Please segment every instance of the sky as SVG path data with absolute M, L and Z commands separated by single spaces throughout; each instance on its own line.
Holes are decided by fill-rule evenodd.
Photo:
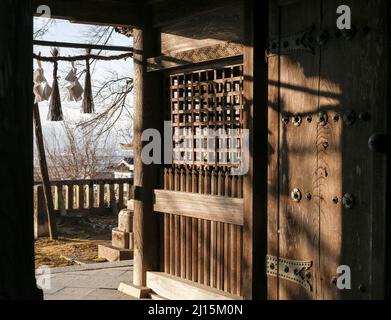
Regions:
M 91 37 L 89 33 L 91 25 L 71 23 L 65 20 L 56 20 L 50 26 L 47 33 L 37 39 L 40 40 L 79 43 L 91 43 Z M 91 76 L 92 80 L 93 92 L 95 91 L 94 86 L 99 87 L 99 83 L 109 78 L 112 72 L 118 73 L 119 77 L 133 77 L 133 59 L 113 61 L 99 61 L 91 67 L 92 74 Z M 81 113 L 81 101 L 77 103 L 73 102 L 71 103 L 66 101 L 65 96 L 66 91 L 65 86 L 67 83 L 64 79 L 71 68 L 70 62 L 59 62 L 58 70 L 60 89 L 60 93 L 62 100 L 62 108 L 64 116 L 64 121 L 72 122 L 84 119 L 89 119 L 92 115 L 86 115 Z M 54 133 L 61 136 L 63 131 L 62 122 L 51 122 L 47 120 L 48 107 L 49 103 L 45 101 L 39 104 L 44 139 L 49 144 Z M 131 126 L 129 118 L 122 117 L 110 133 L 110 143 L 115 144 L 118 148 L 119 154 L 122 154 L 119 147 L 119 143 L 128 143 L 131 141 L 125 141 L 122 134 L 120 137 L 117 133 L 122 130 L 131 130 Z M 132 47 L 133 43 L 133 39 L 114 32 L 110 40 L 106 45 L 127 46 Z M 85 49 L 59 48 L 59 55 L 66 56 L 81 55 L 85 54 Z M 53 68 L 52 63 L 42 63 L 46 78 L 51 86 L 53 79 Z M 34 53 L 38 54 L 40 52 L 42 56 L 51 56 L 50 51 L 51 47 L 34 46 Z M 45 18 L 34 18 L 34 30 L 39 29 L 49 21 Z M 102 51 L 100 55 L 118 55 L 124 53 L 116 51 Z M 95 103 L 95 108 L 97 113 L 102 112 L 106 106 Z M 83 71 L 85 67 L 85 63 L 81 61 L 77 67 L 79 71 Z M 133 97 L 131 96 L 128 101 L 129 105 L 133 106 Z M 80 83 L 84 88 L 84 75 L 80 78 Z M 37 68 L 37 62 L 34 60 L 34 69 Z M 92 53 L 98 53 L 98 50 L 93 50 Z

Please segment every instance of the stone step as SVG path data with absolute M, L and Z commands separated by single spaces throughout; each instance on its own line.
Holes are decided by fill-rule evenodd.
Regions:
M 129 260 L 133 259 L 133 250 L 125 249 L 121 249 L 113 246 L 105 245 L 98 245 L 98 257 L 100 258 L 104 258 L 109 261 L 111 262 L 118 261 Z

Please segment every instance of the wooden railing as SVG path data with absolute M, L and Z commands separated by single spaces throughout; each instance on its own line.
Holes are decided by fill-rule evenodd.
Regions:
M 133 198 L 133 179 L 100 179 L 96 180 L 71 180 L 51 181 L 51 188 L 55 211 L 63 213 L 75 211 L 80 213 L 110 211 L 117 213 L 127 205 L 127 201 Z M 40 182 L 34 182 L 34 195 L 35 209 L 41 212 L 45 211 L 44 204 L 43 188 Z
M 163 213 L 164 217 L 163 243 L 164 249 L 164 272 L 172 275 L 234 294 L 239 296 L 241 292 L 241 276 L 243 223 L 243 207 L 242 176 L 231 176 L 228 171 L 204 169 L 200 170 L 189 168 L 165 168 L 164 173 L 164 190 L 155 190 L 155 196 L 154 211 Z

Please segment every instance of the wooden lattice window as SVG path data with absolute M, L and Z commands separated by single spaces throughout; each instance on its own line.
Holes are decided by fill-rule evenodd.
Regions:
M 194 165 L 199 166 L 203 165 L 221 167 L 231 167 L 240 165 L 241 153 L 241 133 L 243 126 L 243 65 L 233 65 L 218 69 L 178 73 L 170 75 L 170 96 L 171 118 L 173 133 L 173 164 L 182 165 Z

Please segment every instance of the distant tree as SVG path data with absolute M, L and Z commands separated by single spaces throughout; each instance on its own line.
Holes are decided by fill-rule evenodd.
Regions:
M 83 130 L 77 127 L 77 123 L 71 123 L 67 121 L 62 122 L 63 130 L 63 135 L 57 130 L 53 129 L 50 133 L 50 141 L 45 138 L 45 143 L 47 159 L 49 170 L 49 175 L 51 180 L 62 180 L 67 179 L 71 180 L 86 179 L 94 179 L 99 178 L 102 173 L 113 164 L 115 157 L 115 145 L 107 144 L 103 141 L 94 139 L 92 135 L 84 134 Z

